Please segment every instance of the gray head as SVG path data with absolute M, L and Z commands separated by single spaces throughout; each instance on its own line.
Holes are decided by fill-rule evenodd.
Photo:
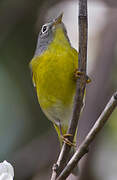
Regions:
M 38 37 L 37 45 L 36 50 L 34 56 L 37 56 L 44 52 L 47 48 L 48 46 L 52 41 L 54 36 L 55 30 L 56 29 L 55 26 L 59 24 L 61 24 L 62 27 L 67 39 L 68 39 L 69 42 L 69 40 L 67 34 L 66 28 L 65 27 L 62 21 L 62 19 L 63 13 L 55 19 L 50 22 L 43 25 L 39 34 Z

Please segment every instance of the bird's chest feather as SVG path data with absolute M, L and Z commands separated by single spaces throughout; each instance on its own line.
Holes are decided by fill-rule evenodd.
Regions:
M 73 56 L 72 53 L 69 53 L 61 49 L 58 49 L 59 52 L 56 51 L 56 54 L 54 51 L 47 53 L 49 52 L 47 52 L 40 57 L 38 57 L 33 61 L 37 62 L 38 61 L 34 68 L 34 63 L 32 67 L 33 74 L 34 84 L 35 82 L 38 98 L 41 106 L 44 106 L 44 108 L 47 108 L 58 102 L 61 102 L 62 104 L 67 106 L 68 104 L 72 102 L 75 91 L 76 86 L 76 82 L 74 79 L 74 71 L 77 66 L 76 61 L 77 63 L 77 57 Z

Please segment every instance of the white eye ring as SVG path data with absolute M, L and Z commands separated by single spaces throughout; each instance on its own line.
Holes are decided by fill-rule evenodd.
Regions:
M 48 31 L 48 26 L 47 25 L 43 25 L 42 28 L 41 32 L 44 34 L 45 33 Z

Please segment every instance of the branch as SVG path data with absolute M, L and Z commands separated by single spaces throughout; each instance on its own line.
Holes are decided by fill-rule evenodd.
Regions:
M 73 113 L 72 118 L 69 125 L 68 134 L 72 134 L 74 136 L 69 137 L 69 139 L 71 142 L 73 141 L 77 126 L 80 115 L 81 110 L 83 105 L 83 101 L 84 93 L 86 85 L 86 74 L 87 56 L 87 0 L 79 0 L 79 49 L 78 70 L 84 74 L 80 77 L 82 78 L 77 79 L 76 92 L 74 103 Z M 70 149 L 71 147 L 64 143 L 61 150 L 57 163 L 53 166 L 53 170 L 51 180 L 55 180 L 62 171 L 63 170 L 67 163 L 68 158 Z
M 77 126 L 80 115 L 80 114 L 83 104 L 84 93 L 86 85 L 86 75 L 87 57 L 87 33 L 88 29 L 87 18 L 87 0 L 79 0 L 79 47 L 78 66 L 78 70 L 81 72 L 83 72 L 83 76 L 81 76 L 81 78 L 77 80 L 77 86 L 75 100 L 74 104 L 72 120 L 70 121 L 70 125 L 68 131 L 69 134 L 73 134 L 74 135 L 76 131 Z M 73 136 L 70 140 L 72 141 L 73 140 Z
M 88 148 L 91 143 L 95 138 L 97 134 L 98 134 L 105 124 L 114 110 L 117 106 L 117 91 L 111 98 L 110 100 L 106 106 L 104 110 L 92 128 L 81 145 L 80 145 L 78 149 L 75 153 L 71 159 L 68 163 L 66 167 L 57 179 L 58 180 L 62 180 L 66 179 L 69 175 L 70 173 L 77 164 L 82 157 L 87 153 Z

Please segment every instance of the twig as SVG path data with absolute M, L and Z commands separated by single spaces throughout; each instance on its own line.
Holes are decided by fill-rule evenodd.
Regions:
M 89 146 L 96 136 L 98 134 L 105 124 L 114 110 L 117 106 L 117 91 L 111 98 L 107 105 L 106 106 L 104 110 L 92 128 L 81 145 L 80 145 L 78 149 L 75 153 L 71 159 L 68 163 L 66 167 L 57 179 L 58 180 L 65 180 L 69 175 L 72 170 L 83 156 L 86 154 Z
M 86 85 L 86 74 L 87 56 L 87 0 L 79 0 L 79 53 L 78 66 L 78 70 L 84 74 L 80 77 L 82 78 L 77 79 L 76 94 L 74 102 L 74 105 L 72 119 L 71 119 L 68 131 L 68 134 L 72 134 L 74 136 L 69 137 L 69 139 L 71 142 L 73 141 L 77 126 L 80 115 L 81 110 L 83 105 L 83 101 L 84 93 Z M 51 180 L 55 180 L 62 171 L 66 165 L 67 161 L 67 157 L 69 156 L 69 152 L 71 147 L 64 143 L 61 150 L 57 163 L 53 166 L 53 170 Z

